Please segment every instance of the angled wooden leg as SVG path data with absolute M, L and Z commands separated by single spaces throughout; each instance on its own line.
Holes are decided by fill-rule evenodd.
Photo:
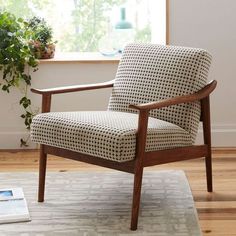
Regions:
M 137 229 L 138 221 L 139 210 L 141 195 L 142 178 L 143 174 L 143 168 L 141 168 L 135 173 L 134 178 L 134 183 L 133 194 L 132 211 L 131 226 L 131 230 L 135 230 Z
M 208 152 L 205 158 L 206 173 L 207 185 L 207 190 L 208 192 L 212 192 L 213 191 L 212 176 L 212 159 L 211 140 L 211 131 L 210 112 L 210 103 L 209 96 L 201 100 L 202 116 L 203 126 L 204 142 L 207 146 L 208 148 Z
M 47 154 L 45 154 L 44 149 L 44 145 L 40 145 L 40 152 L 39 169 L 39 178 L 38 195 L 38 202 L 43 202 L 44 200 L 45 183 L 46 168 L 47 160 Z
M 139 116 L 138 129 L 136 135 L 136 157 L 134 175 L 134 183 L 133 194 L 132 211 L 131 226 L 131 230 L 135 230 L 137 229 L 138 221 L 139 210 L 141 194 L 141 190 L 143 173 L 143 159 L 145 155 L 145 149 L 147 132 L 148 120 L 149 111 L 145 110 L 146 111 L 141 111 L 139 112 Z
M 207 182 L 207 191 L 209 192 L 213 192 L 212 181 L 212 160 L 211 153 L 209 156 L 205 157 L 206 172 Z
M 43 202 L 44 200 L 45 182 L 46 169 L 47 159 L 47 154 L 46 154 L 44 149 L 44 145 L 40 145 L 40 152 L 39 169 L 39 178 L 38 195 L 38 202 Z M 42 97 L 42 113 L 48 112 L 50 111 L 51 103 L 51 94 L 43 94 Z

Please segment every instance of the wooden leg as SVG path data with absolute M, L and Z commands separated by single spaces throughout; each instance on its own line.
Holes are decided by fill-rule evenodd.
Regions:
M 131 227 L 129 228 L 133 231 L 137 229 L 138 221 L 139 210 L 141 194 L 142 179 L 143 173 L 143 161 L 145 154 L 145 150 L 147 131 L 148 121 L 149 111 L 147 110 L 143 110 L 145 111 L 140 111 L 139 114 L 138 129 L 136 135 L 137 140 L 136 143 L 136 158 L 135 162 L 134 181 L 133 195 L 132 210 Z
M 213 191 L 212 178 L 212 159 L 211 140 L 211 131 L 210 112 L 210 101 L 209 96 L 201 100 L 202 116 L 203 126 L 204 144 L 206 144 L 208 148 L 208 152 L 206 157 L 205 158 L 206 173 L 207 185 L 207 190 L 208 192 L 212 192 Z
M 40 145 L 40 152 L 39 169 L 39 178 L 38 195 L 38 202 L 43 202 L 44 200 L 45 183 L 46 168 L 47 160 L 47 154 L 45 154 L 44 150 L 44 146 L 42 145 Z
M 210 152 L 209 157 L 208 155 L 205 159 L 206 170 L 207 186 L 207 191 L 209 192 L 213 192 L 212 176 L 212 157 Z
M 143 174 L 143 168 L 139 168 L 139 169 L 136 173 L 135 171 L 134 180 L 133 196 L 132 211 L 131 226 L 131 230 L 135 231 L 137 229 L 138 221 L 139 210 L 141 195 L 142 178 Z

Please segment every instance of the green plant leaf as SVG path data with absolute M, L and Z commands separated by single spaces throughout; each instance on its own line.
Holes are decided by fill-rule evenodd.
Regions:
M 12 85 L 7 84 L 9 85 L 4 85 L 2 86 L 2 90 L 7 92 L 8 94 L 10 92 L 9 87 Z
M 23 147 L 28 147 L 27 141 L 26 141 L 21 138 L 20 141 L 20 146 Z
M 10 93 L 10 88 L 15 87 L 20 91 L 20 85 L 24 84 L 25 88 L 24 95 L 19 102 L 25 113 L 19 116 L 23 119 L 27 130 L 30 130 L 30 126 L 32 122 L 33 116 L 35 115 L 31 110 L 31 101 L 27 95 L 27 89 L 31 84 L 32 76 L 27 72 L 29 68 L 33 68 L 33 72 L 38 71 L 38 62 L 33 40 L 39 40 L 43 47 L 47 47 L 45 43 L 52 42 L 52 31 L 51 27 L 49 27 L 44 19 L 37 18 L 35 17 L 30 20 L 25 20 L 22 18 L 17 18 L 12 14 L 8 12 L 4 11 L 0 11 L 0 69 L 2 72 L 2 79 L 3 83 L 0 83 L 1 90 Z M 21 146 L 27 146 L 27 140 L 21 139 Z

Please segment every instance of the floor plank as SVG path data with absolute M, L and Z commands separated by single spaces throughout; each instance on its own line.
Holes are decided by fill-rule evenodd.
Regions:
M 184 170 L 188 178 L 192 191 L 199 217 L 203 235 L 216 236 L 236 236 L 236 149 L 217 149 L 213 150 L 213 168 L 214 192 L 209 194 L 206 190 L 206 186 L 204 160 L 200 159 L 175 163 L 167 164 L 159 166 L 146 168 L 150 170 L 173 169 L 180 169 Z M 0 151 L 0 172 L 5 172 L 20 171 L 24 172 L 29 171 L 38 171 L 38 151 L 31 150 L 27 151 L 14 151 Z M 53 156 L 49 156 L 48 163 L 48 171 L 112 171 L 108 169 Z

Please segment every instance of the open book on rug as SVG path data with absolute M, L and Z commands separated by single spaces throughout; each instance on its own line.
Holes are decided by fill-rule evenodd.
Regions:
M 7 189 L 0 189 L 0 224 L 7 223 L 19 222 L 26 221 L 30 221 L 30 217 L 28 209 L 27 204 L 22 188 L 9 188 Z

